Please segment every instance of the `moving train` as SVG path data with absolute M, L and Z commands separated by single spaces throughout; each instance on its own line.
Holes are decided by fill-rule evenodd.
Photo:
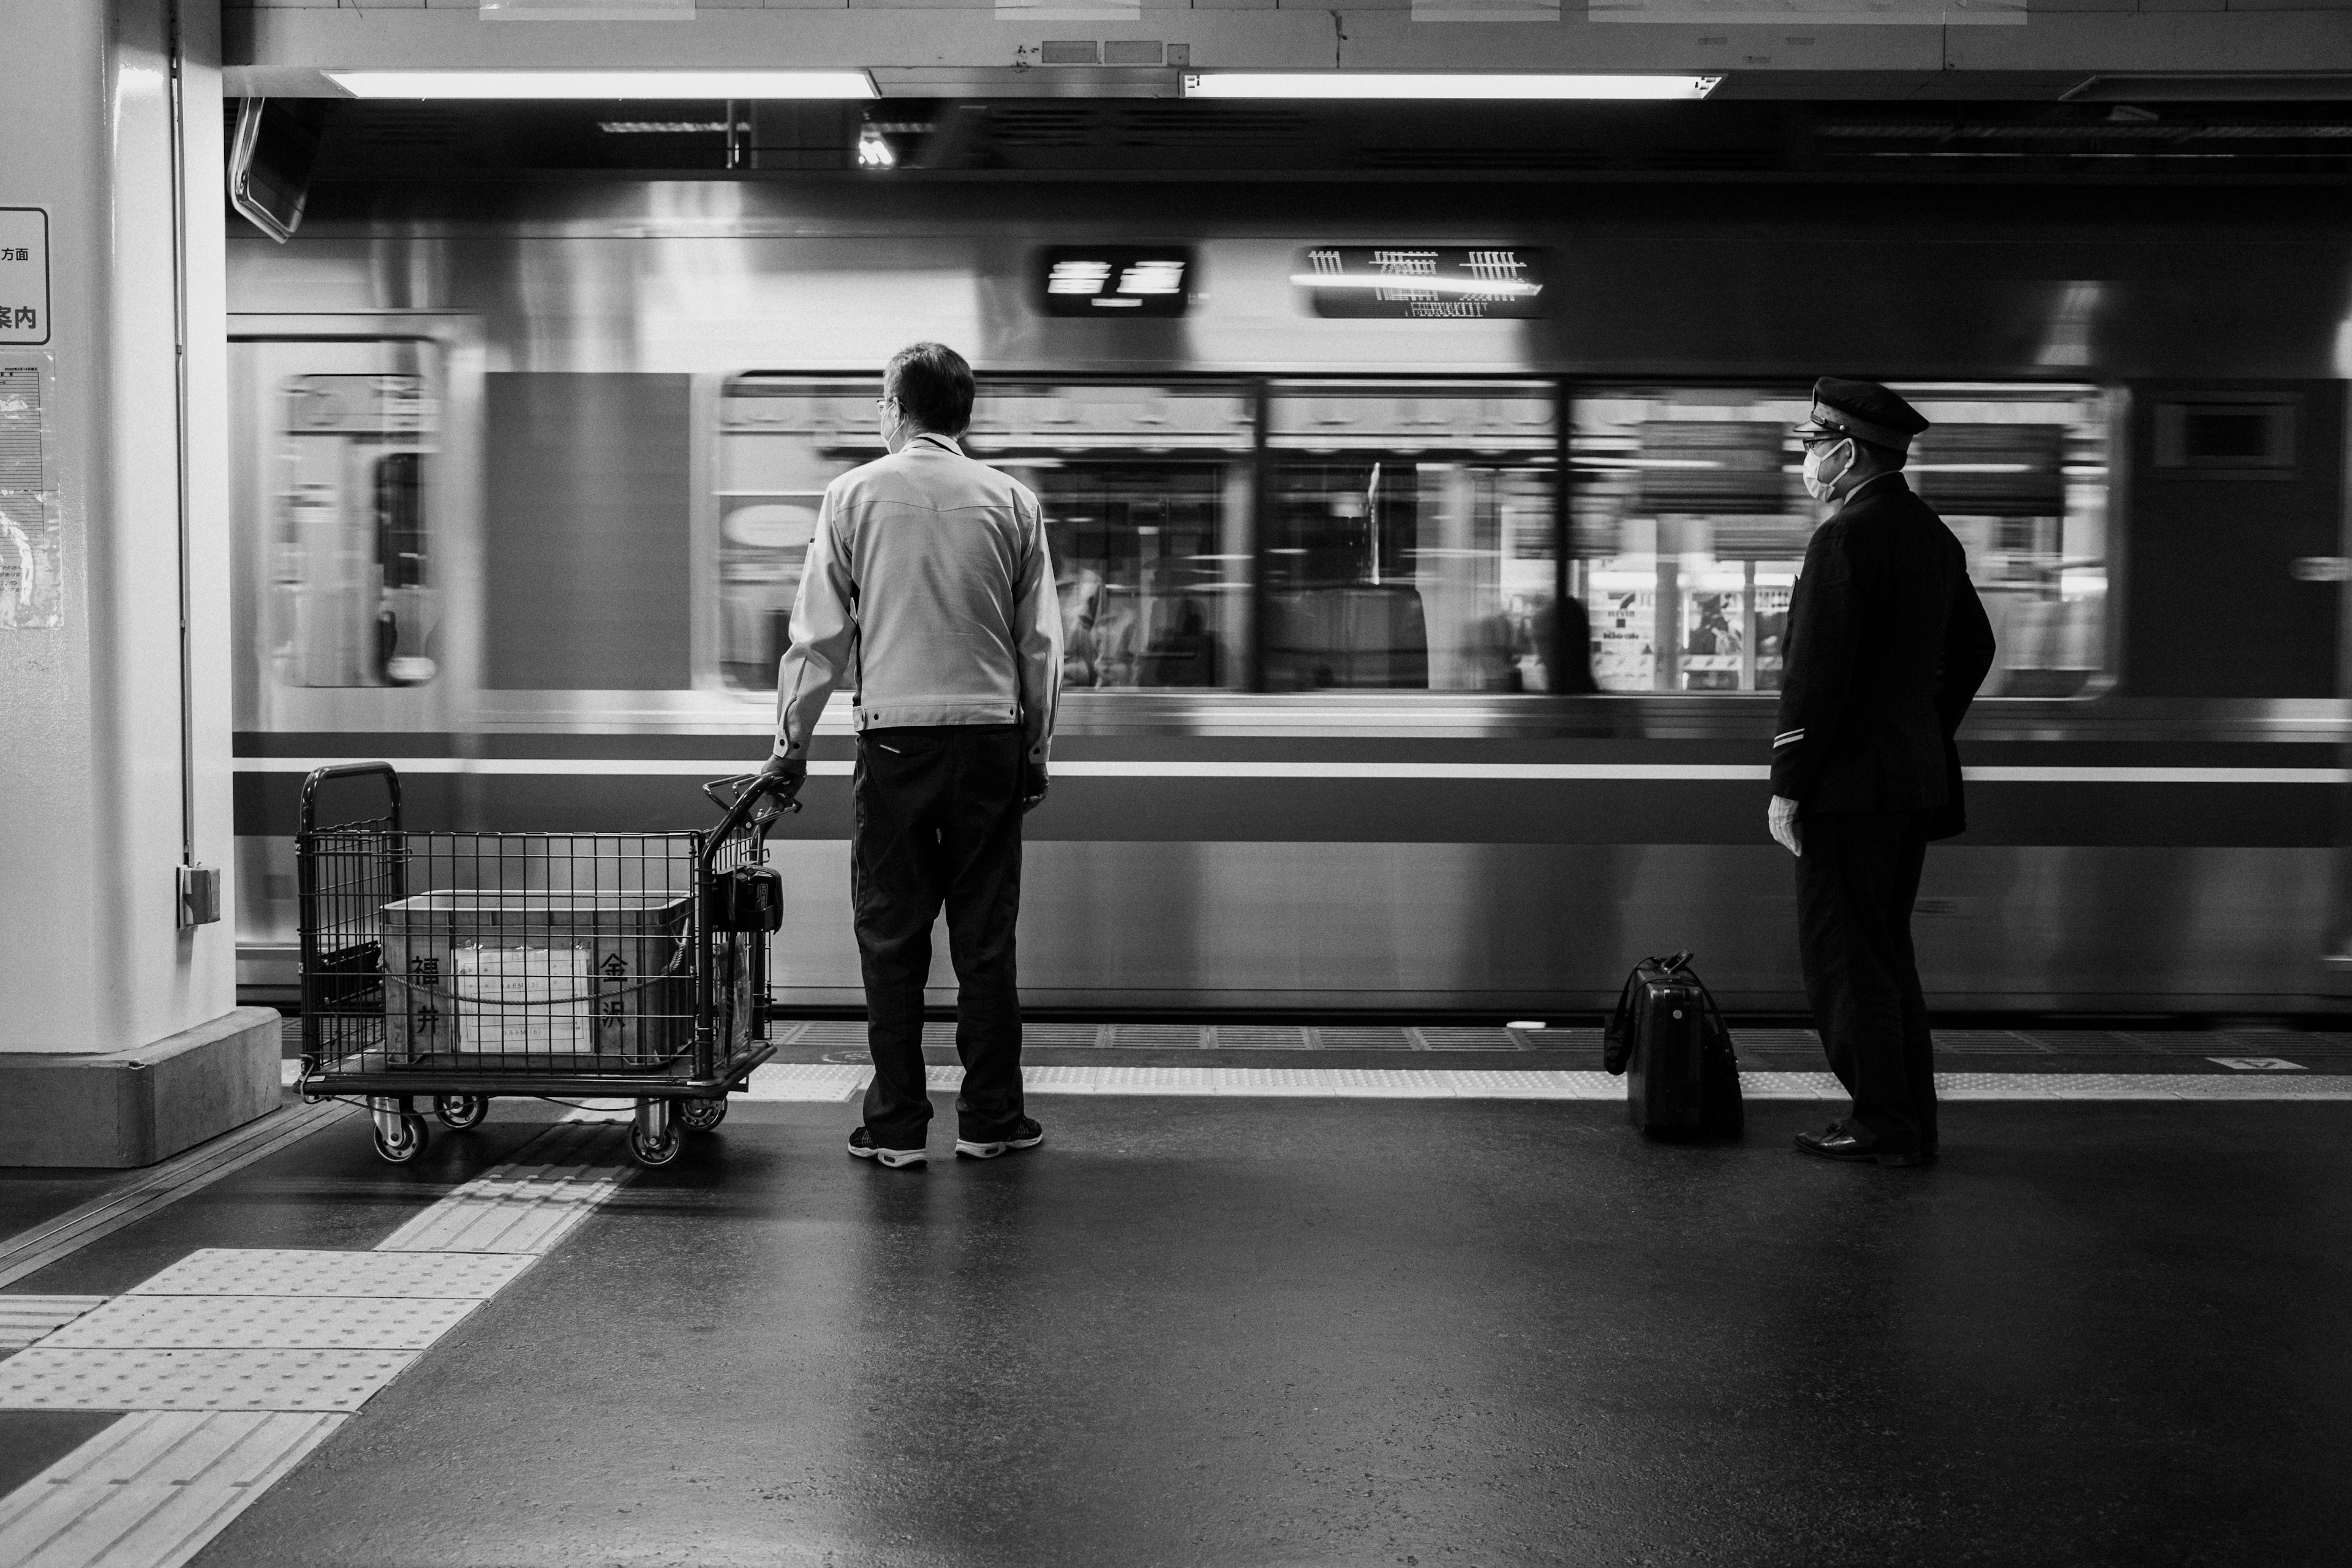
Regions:
M 1031 818 L 1021 949 L 1025 994 L 1038 1008 L 1551 1016 L 1599 1008 L 1643 953 L 1689 948 L 1730 1007 L 1800 1007 L 1790 868 L 1762 827 L 1781 623 L 1811 528 L 1792 431 L 1822 372 L 1894 384 L 1932 420 L 1911 474 L 1966 544 L 2001 652 L 1964 733 L 1971 831 L 1930 856 L 1917 931 L 1931 999 L 1946 1009 L 2277 1016 L 2338 1010 L 2352 981 L 2339 915 L 2347 361 L 2352 361 L 2352 231 L 2283 194 L 1843 185 L 1243 184 L 614 178 L 565 184 L 393 183 L 322 191 L 291 243 L 231 238 L 240 979 L 259 990 L 292 984 L 293 792 L 318 760 L 389 757 L 423 825 L 635 831 L 699 825 L 698 779 L 750 767 L 764 752 L 786 615 L 825 482 L 877 454 L 877 367 L 909 340 L 958 345 L 982 378 L 970 447 L 1034 487 L 1049 517 L 1069 651 L 1053 797 Z M 858 1000 L 847 913 L 848 701 L 833 704 L 806 802 L 773 843 L 794 899 L 771 971 L 785 1006 Z

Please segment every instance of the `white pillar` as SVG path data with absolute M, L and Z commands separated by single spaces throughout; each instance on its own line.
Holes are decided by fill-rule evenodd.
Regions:
M 0 0 L 8 90 L 0 93 L 0 472 L 26 473 L 25 439 L 37 434 L 46 496 L 0 495 L 11 529 L 0 533 L 0 1164 L 143 1164 L 252 1118 L 278 1102 L 274 1014 L 235 1006 L 233 928 L 180 922 L 182 862 L 226 869 L 232 846 L 219 20 L 217 0 Z M 45 231 L 47 316 L 27 331 L 26 301 L 39 287 L 9 236 Z M 184 57 L 179 84 L 184 201 L 173 203 L 173 12 Z M 184 718 L 181 622 L 184 517 L 189 573 L 191 704 Z M 184 834 L 184 721 L 192 745 L 190 834 Z M 40 417 L 25 410 L 26 388 L 38 389 Z

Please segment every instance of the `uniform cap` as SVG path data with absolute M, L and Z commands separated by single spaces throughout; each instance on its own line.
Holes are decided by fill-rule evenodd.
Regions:
M 1835 377 L 1821 377 L 1814 384 L 1810 423 L 1799 427 L 1799 436 L 1852 437 L 1906 453 L 1912 438 L 1931 424 L 1900 395 L 1874 382 Z

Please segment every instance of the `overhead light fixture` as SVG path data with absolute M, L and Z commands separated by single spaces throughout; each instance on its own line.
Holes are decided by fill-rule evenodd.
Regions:
M 1722 77 L 1682 74 L 1274 72 L 1234 71 L 1186 74 L 1183 91 L 1187 98 L 1251 99 L 1405 100 L 1688 100 L 1706 98 L 1721 82 Z
M 871 100 L 879 96 L 868 74 L 861 69 L 806 70 L 332 70 L 323 73 L 355 97 L 366 99 L 519 100 Z

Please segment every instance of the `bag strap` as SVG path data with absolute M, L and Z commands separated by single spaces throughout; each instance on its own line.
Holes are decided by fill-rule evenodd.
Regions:
M 1606 1071 L 1615 1076 L 1623 1072 L 1629 1057 L 1633 994 L 1644 970 L 1655 964 L 1655 959 L 1644 959 L 1633 966 L 1622 988 L 1620 997 L 1603 1031 L 1604 1042 L 1603 1065 Z
M 1687 965 L 1691 954 L 1683 954 L 1683 973 L 1699 988 L 1706 1015 L 1727 1048 L 1736 1055 L 1730 1032 L 1711 990 L 1696 972 Z

